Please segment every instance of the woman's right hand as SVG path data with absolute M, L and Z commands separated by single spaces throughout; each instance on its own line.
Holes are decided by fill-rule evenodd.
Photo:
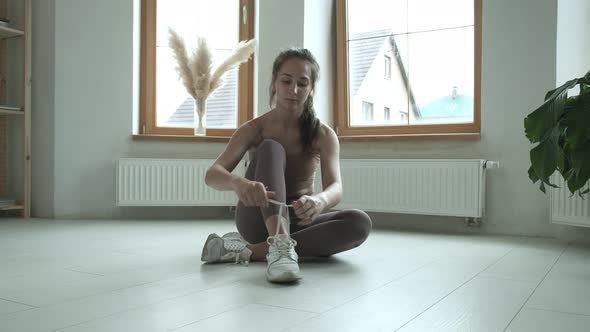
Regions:
M 252 207 L 256 206 L 263 207 L 268 207 L 268 198 L 272 198 L 275 196 L 275 192 L 267 191 L 263 183 L 249 180 L 244 178 L 240 178 L 237 182 L 234 190 L 238 196 L 240 201 L 247 207 Z

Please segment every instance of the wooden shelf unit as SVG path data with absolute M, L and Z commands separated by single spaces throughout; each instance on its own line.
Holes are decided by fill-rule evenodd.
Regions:
M 15 110 L 11 108 L 3 108 L 1 105 L 0 107 L 0 114 L 13 115 L 24 115 L 24 111 L 22 110 Z
M 24 206 L 22 205 L 16 205 L 12 206 L 6 207 L 1 207 L 0 210 L 2 211 L 19 210 L 23 210 L 24 208 Z
M 15 29 L 10 27 L 0 26 L 0 39 L 5 39 L 23 36 L 25 35 L 25 32 L 21 30 Z
M 19 213 L 25 218 L 30 217 L 31 195 L 30 181 L 31 177 L 30 153 L 31 121 L 31 95 L 32 23 L 32 0 L 0 0 L 0 17 L 9 20 L 9 26 L 0 25 L 0 198 L 4 197 L 15 199 L 16 205 L 0 208 L 0 212 L 12 212 Z M 21 168 L 17 176 L 8 171 L 16 168 Z M 15 121 L 23 121 L 21 125 L 11 126 Z M 22 160 L 16 160 L 13 155 L 22 156 Z M 18 149 L 22 149 L 22 153 L 14 154 Z M 20 72 L 13 69 L 21 67 Z M 10 132 L 13 130 L 17 130 L 20 132 Z

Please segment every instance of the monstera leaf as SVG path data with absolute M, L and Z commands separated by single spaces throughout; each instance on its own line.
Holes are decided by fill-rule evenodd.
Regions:
M 550 182 L 550 176 L 557 170 L 565 179 L 569 190 L 573 194 L 577 192 L 580 196 L 589 192 L 590 190 L 582 190 L 590 178 L 590 71 L 583 77 L 571 80 L 546 94 L 544 103 L 524 119 L 525 134 L 531 143 L 538 143 L 530 152 L 531 165 L 528 172 L 533 183 L 540 181 L 540 189 L 545 193 L 545 186 L 557 187 Z M 578 85 L 580 89 L 579 95 L 568 98 L 568 91 Z

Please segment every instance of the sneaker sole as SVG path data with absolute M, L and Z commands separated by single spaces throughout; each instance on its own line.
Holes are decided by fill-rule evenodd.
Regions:
M 272 277 L 267 274 L 266 276 L 268 281 L 274 283 L 287 283 L 294 282 L 303 278 L 301 276 L 299 273 L 291 272 L 285 272 L 283 273 Z
M 210 234 L 206 241 L 206 244 L 203 249 L 201 260 L 208 263 L 211 263 L 219 260 L 222 254 L 223 240 L 214 234 Z

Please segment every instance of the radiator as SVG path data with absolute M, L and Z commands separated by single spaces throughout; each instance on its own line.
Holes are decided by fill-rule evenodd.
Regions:
M 438 159 L 414 160 L 351 159 L 342 161 L 341 169 L 343 181 L 343 201 L 339 204 L 338 209 L 356 208 L 367 211 L 380 212 L 390 212 L 410 214 L 438 215 L 482 218 L 484 210 L 486 160 L 442 160 Z
M 359 208 L 366 211 L 470 217 L 482 217 L 484 210 L 486 160 L 442 160 L 436 159 L 416 160 L 345 159 L 340 161 L 343 181 L 343 200 L 335 209 Z M 237 196 L 232 192 L 218 192 L 206 186 L 204 180 L 206 170 L 214 160 L 152 159 L 128 159 L 119 159 L 117 167 L 117 205 L 122 206 L 229 206 L 237 204 Z M 321 175 L 317 174 L 314 184 L 315 191 L 321 190 Z M 235 174 L 243 175 L 245 170 L 243 162 L 234 170 Z M 495 161 L 487 164 L 497 166 Z
M 231 206 L 237 204 L 237 197 L 232 191 L 220 192 L 206 186 L 204 180 L 207 169 L 213 164 L 214 160 L 176 159 L 151 159 L 127 158 L 118 160 L 116 182 L 117 190 L 117 206 Z M 244 175 L 243 167 L 236 167 L 235 174 Z
M 553 188 L 547 187 L 549 191 L 549 198 L 551 215 L 551 219 L 553 223 L 579 226 L 590 227 L 590 194 L 586 194 L 582 200 L 578 194 L 572 195 L 567 188 L 565 181 L 561 175 L 556 172 L 551 178 L 551 182 L 560 187 L 561 188 Z M 584 189 L 588 189 L 589 185 L 588 183 Z

